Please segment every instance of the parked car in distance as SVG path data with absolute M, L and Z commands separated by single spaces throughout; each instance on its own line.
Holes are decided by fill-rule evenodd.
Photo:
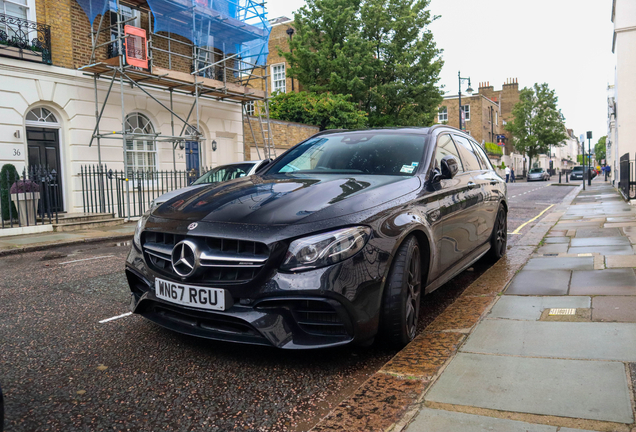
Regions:
M 570 180 L 582 180 L 586 169 L 586 167 L 580 166 L 574 166 L 570 174 Z M 594 179 L 597 175 L 596 171 L 592 169 L 590 172 L 591 174 L 591 178 Z
M 151 208 L 161 204 L 189 189 L 202 187 L 210 184 L 228 181 L 233 179 L 252 175 L 269 164 L 272 159 L 249 161 L 237 162 L 218 166 L 204 174 L 187 187 L 175 190 L 164 194 L 154 199 L 151 204 Z
M 321 132 L 288 150 L 258 174 L 188 190 L 157 207 L 139 220 L 126 264 L 126 275 L 131 291 L 131 311 L 173 331 L 204 338 L 295 349 L 320 348 L 354 343 L 369 344 L 378 336 L 383 342 L 400 348 L 416 337 L 421 297 L 435 290 L 483 257 L 495 260 L 506 254 L 507 218 L 506 183 L 494 170 L 483 149 L 469 135 L 448 126 L 438 125 L 428 128 L 405 128 Z
M 527 180 L 528 182 L 533 181 L 546 181 L 550 180 L 550 175 L 547 171 L 542 168 L 531 168 L 528 174 Z

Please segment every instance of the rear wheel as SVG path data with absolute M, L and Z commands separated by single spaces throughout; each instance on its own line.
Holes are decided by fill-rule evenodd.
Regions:
M 419 316 L 422 287 L 422 259 L 420 247 L 415 237 L 411 236 L 404 241 L 398 250 L 387 278 L 383 296 L 383 304 L 381 314 L 381 323 L 380 334 L 386 344 L 399 348 L 405 346 L 415 337 Z
M 503 204 L 500 204 L 490 240 L 491 248 L 487 255 L 490 260 L 496 261 L 505 255 L 507 244 L 507 213 Z

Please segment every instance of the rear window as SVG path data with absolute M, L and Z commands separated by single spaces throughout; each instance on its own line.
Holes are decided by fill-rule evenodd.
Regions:
M 220 166 L 208 172 L 194 182 L 193 184 L 199 184 L 214 183 L 232 180 L 233 179 L 246 176 L 248 172 L 252 169 L 255 163 L 247 163 L 243 164 L 239 164 Z
M 401 134 L 390 132 L 363 131 L 365 132 L 338 133 L 314 138 L 300 144 L 274 162 L 272 167 L 267 171 L 267 175 L 278 174 L 354 174 L 412 176 L 416 171 L 422 159 L 425 145 L 425 136 L 418 134 Z

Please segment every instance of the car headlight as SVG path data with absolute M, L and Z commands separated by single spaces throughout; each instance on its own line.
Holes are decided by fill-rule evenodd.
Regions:
M 334 231 L 294 240 L 289 246 L 285 260 L 281 266 L 281 270 L 294 271 L 313 269 L 330 265 L 347 259 L 353 256 L 363 248 L 371 235 L 371 228 L 360 226 L 341 229 Z
M 145 215 L 138 220 L 135 230 L 134 234 L 133 239 L 134 244 L 141 250 L 141 240 L 140 242 L 141 233 L 144 227 L 147 220 L 147 216 Z

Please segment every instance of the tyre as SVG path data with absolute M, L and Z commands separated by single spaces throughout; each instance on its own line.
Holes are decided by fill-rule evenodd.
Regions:
M 505 255 L 507 244 L 507 213 L 503 204 L 500 204 L 490 240 L 491 247 L 486 256 L 490 261 L 495 262 Z
M 402 348 L 415 337 L 419 317 L 420 303 L 422 292 L 422 253 L 417 240 L 414 236 L 409 236 L 399 248 L 388 275 L 383 295 L 380 325 L 380 335 L 385 344 L 397 348 Z

